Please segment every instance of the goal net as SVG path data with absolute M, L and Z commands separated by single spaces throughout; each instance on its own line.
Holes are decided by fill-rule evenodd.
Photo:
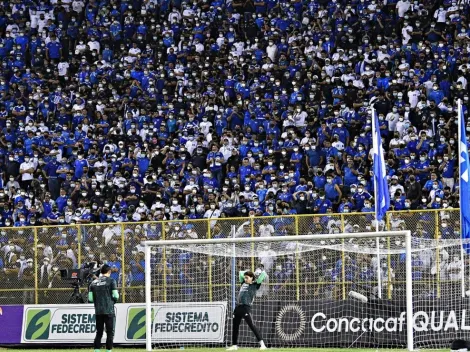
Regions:
M 232 315 L 241 285 L 239 272 L 263 270 L 268 274 L 256 293 L 251 315 L 267 347 L 369 348 L 435 349 L 448 346 L 453 339 L 465 337 L 470 326 L 465 320 L 467 300 L 461 297 L 460 267 L 452 267 L 453 260 L 461 260 L 461 243 L 457 240 L 436 240 L 412 238 L 409 231 L 393 232 L 361 233 L 251 238 L 227 238 L 195 240 L 147 241 L 145 246 L 146 304 L 146 334 L 147 350 L 167 348 L 198 347 L 223 347 L 231 345 Z M 238 343 L 242 347 L 258 347 L 257 340 L 246 324 L 242 321 Z

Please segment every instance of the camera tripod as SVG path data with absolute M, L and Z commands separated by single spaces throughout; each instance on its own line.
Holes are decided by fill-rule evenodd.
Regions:
M 75 282 L 71 284 L 73 285 L 74 290 L 69 299 L 67 303 L 70 304 L 82 304 L 86 303 L 84 298 L 82 294 L 80 292 L 80 284 L 79 282 Z

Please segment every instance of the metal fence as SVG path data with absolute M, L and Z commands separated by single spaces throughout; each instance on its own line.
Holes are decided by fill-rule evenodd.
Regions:
M 144 258 L 142 242 L 148 239 L 157 240 L 173 239 L 276 236 L 287 236 L 309 234 L 375 231 L 374 214 L 364 213 L 346 214 L 323 214 L 267 217 L 233 218 L 169 221 L 161 222 L 96 224 L 56 226 L 0 228 L 0 304 L 67 303 L 74 291 L 71 281 L 61 280 L 60 269 L 77 269 L 87 262 L 97 260 L 105 261 L 113 267 L 112 276 L 117 280 L 122 302 L 144 302 Z M 410 229 L 415 238 L 460 238 L 459 209 L 439 210 L 389 212 L 381 228 L 390 230 Z M 441 251 L 437 248 L 428 253 L 427 257 L 415 260 L 413 266 L 413 283 L 419 292 L 430 292 L 440 297 L 452 279 L 451 275 L 442 275 L 442 263 L 450 260 L 451 253 Z M 349 280 L 344 272 L 333 282 L 327 282 L 325 278 L 317 278 L 308 274 L 305 263 L 299 260 L 292 276 L 285 284 L 287 294 L 294 294 L 298 300 L 321 291 L 326 286 L 335 299 L 345 299 Z M 163 278 L 156 289 L 161 301 L 173 300 L 170 296 L 177 284 L 165 278 L 177 274 L 178 267 L 165 265 L 167 259 L 164 255 L 161 263 L 156 263 L 155 269 Z M 384 292 L 390 299 L 403 280 L 400 269 L 394 266 L 394 255 L 389 255 L 384 273 Z M 219 292 L 228 284 L 210 283 L 203 289 L 209 300 L 216 300 Z M 252 258 L 247 265 L 256 266 L 256 258 Z M 86 284 L 80 287 L 80 293 L 86 293 Z M 346 253 L 339 253 L 343 260 Z

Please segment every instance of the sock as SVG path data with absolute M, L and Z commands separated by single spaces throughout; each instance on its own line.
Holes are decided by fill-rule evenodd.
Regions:
M 261 347 L 265 347 L 264 341 L 262 340 L 259 342 Z
M 94 352 L 100 352 L 100 349 L 95 349 Z

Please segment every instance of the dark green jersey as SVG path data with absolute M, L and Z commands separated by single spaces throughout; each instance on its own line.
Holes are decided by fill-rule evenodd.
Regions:
M 113 315 L 115 314 L 114 309 L 114 305 L 116 298 L 117 289 L 117 285 L 115 280 L 106 276 L 102 276 L 92 282 L 90 286 L 90 301 L 94 302 L 95 310 L 95 314 L 100 315 L 102 314 Z
M 257 277 L 256 281 L 251 284 L 244 283 L 244 275 L 245 271 L 239 271 L 239 280 L 242 284 L 237 299 L 237 305 L 241 305 L 252 306 L 256 293 L 256 292 L 260 287 L 267 274 L 264 271 L 260 272 L 259 276 Z
M 252 305 L 257 291 L 261 285 L 255 282 L 251 284 L 243 283 L 240 289 L 239 294 L 237 300 L 237 305 L 245 305 L 250 306 Z

